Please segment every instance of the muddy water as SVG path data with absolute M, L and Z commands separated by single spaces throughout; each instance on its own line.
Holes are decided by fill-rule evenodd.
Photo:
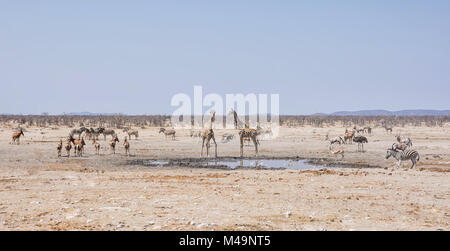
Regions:
M 134 160 L 128 164 L 141 166 L 154 167 L 179 166 L 184 167 L 218 168 L 231 169 L 249 168 L 268 169 L 282 169 L 305 170 L 313 169 L 330 168 L 321 165 L 311 164 L 305 160 L 293 159 L 219 159 L 215 160 L 203 159 L 169 160 L 145 160 L 140 159 Z

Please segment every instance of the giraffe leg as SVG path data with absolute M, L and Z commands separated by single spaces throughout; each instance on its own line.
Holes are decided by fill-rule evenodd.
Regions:
M 243 136 L 240 136 L 240 157 L 243 157 L 243 144 L 244 144 L 243 140 Z
M 207 152 L 207 157 L 209 157 L 210 143 L 210 139 L 208 139 L 206 144 Z
M 203 152 L 204 148 L 205 139 L 206 138 L 202 137 L 202 144 L 201 157 L 203 156 Z
M 253 136 L 251 137 L 255 147 L 255 155 L 258 156 L 258 142 L 256 138 L 256 136 Z
M 215 158 L 217 158 L 217 144 L 214 136 L 212 136 L 213 143 L 215 144 Z

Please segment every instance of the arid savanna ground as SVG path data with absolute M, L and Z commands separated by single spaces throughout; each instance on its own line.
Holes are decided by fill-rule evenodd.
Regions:
M 450 127 L 412 127 L 394 128 L 394 134 L 387 134 L 383 128 L 375 128 L 372 135 L 367 135 L 369 142 L 364 153 L 357 153 L 355 144 L 343 146 L 345 153 L 344 159 L 331 155 L 324 137 L 327 133 L 331 137 L 342 135 L 345 128 L 336 126 L 325 128 L 302 127 L 296 128 L 282 128 L 280 136 L 275 139 L 261 141 L 260 158 L 299 158 L 312 160 L 316 165 L 332 165 L 325 167 L 314 167 L 309 170 L 226 169 L 177 166 L 149 167 L 132 164 L 134 160 L 146 159 L 167 160 L 185 158 L 195 161 L 200 158 L 201 143 L 189 136 L 189 130 L 179 130 L 175 141 L 165 140 L 163 135 L 158 133 L 158 128 L 139 129 L 140 139 L 131 141 L 131 157 L 124 156 L 122 141 L 125 134 L 118 129 L 120 142 L 115 155 L 111 154 L 106 141 L 100 140 L 102 147 L 100 156 L 95 156 L 92 143 L 88 140 L 84 157 L 65 157 L 57 158 L 56 147 L 60 138 L 66 138 L 70 129 L 51 127 L 46 128 L 26 127 L 20 146 L 10 144 L 13 128 L 7 127 L 0 128 L 0 230 L 450 230 Z M 409 170 L 410 162 L 405 162 L 401 168 L 396 168 L 394 159 L 385 160 L 386 149 L 392 145 L 396 132 L 413 139 L 413 149 L 419 151 L 421 158 L 417 168 Z M 221 143 L 221 135 L 226 132 L 237 134 L 232 130 L 217 130 L 216 134 L 218 145 L 219 158 L 239 156 L 239 143 L 237 139 L 227 143 Z M 254 154 L 253 146 L 249 146 L 245 148 L 245 155 L 251 158 Z

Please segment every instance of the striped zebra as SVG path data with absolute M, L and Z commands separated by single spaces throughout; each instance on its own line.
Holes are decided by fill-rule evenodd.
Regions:
M 411 169 L 415 167 L 417 162 L 420 160 L 420 157 L 418 152 L 414 150 L 397 151 L 393 149 L 389 149 L 387 150 L 386 159 L 389 159 L 391 156 L 395 158 L 398 162 L 397 166 L 400 167 L 402 161 L 407 160 L 411 160 L 412 162 L 412 164 Z

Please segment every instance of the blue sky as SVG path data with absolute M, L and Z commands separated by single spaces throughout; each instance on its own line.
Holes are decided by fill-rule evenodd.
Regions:
M 231 93 L 280 93 L 280 113 L 285 114 L 306 114 L 344 110 L 379 109 L 397 110 L 406 109 L 450 109 L 450 1 L 380 1 L 137 1 L 20 1 L 0 0 L 0 113 L 39 114 L 43 112 L 54 114 L 85 111 L 136 114 L 170 114 L 177 108 L 169 106 L 172 96 L 177 93 L 193 94 L 193 85 L 202 85 L 205 93 L 217 93 L 223 95 Z

